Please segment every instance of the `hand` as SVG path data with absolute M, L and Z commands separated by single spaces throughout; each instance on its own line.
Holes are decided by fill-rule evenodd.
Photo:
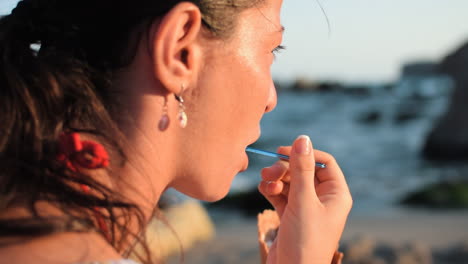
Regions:
M 275 208 L 281 220 L 278 234 L 268 254 L 267 263 L 276 264 L 292 263 L 297 264 L 307 263 L 320 264 L 330 264 L 334 253 L 337 248 L 348 215 L 352 206 L 352 199 L 344 176 L 335 160 L 331 155 L 321 151 L 313 150 L 312 144 L 307 136 L 300 136 L 295 141 L 292 147 L 280 147 L 278 152 L 290 156 L 290 162 L 279 161 L 272 166 L 262 170 L 262 181 L 259 186 L 259 190 L 270 202 Z M 327 165 L 324 169 L 315 167 L 316 160 Z

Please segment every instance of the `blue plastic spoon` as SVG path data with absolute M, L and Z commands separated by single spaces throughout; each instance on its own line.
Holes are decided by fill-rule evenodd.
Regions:
M 289 161 L 290 157 L 286 155 L 281 154 L 267 151 L 263 150 L 256 149 L 251 147 L 247 147 L 246 150 L 248 152 L 254 153 L 266 156 L 277 158 Z M 316 167 L 322 168 L 326 168 L 326 165 L 322 163 L 316 162 Z

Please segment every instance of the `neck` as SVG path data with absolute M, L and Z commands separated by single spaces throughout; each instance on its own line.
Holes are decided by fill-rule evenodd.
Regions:
M 150 77 L 150 73 L 144 74 L 152 67 L 138 67 L 134 65 L 120 74 L 116 85 L 118 90 L 123 92 L 122 96 L 126 98 L 123 108 L 128 110 L 119 121 L 119 125 L 128 140 L 125 144 L 128 161 L 123 168 L 115 168 L 115 171 L 119 171 L 122 180 L 117 183 L 116 190 L 129 198 L 144 211 L 146 217 L 151 217 L 155 206 L 162 194 L 174 180 L 177 174 L 177 165 L 178 161 L 176 153 L 180 129 L 173 118 L 165 131 L 161 131 L 158 126 L 160 120 L 164 114 L 164 107 L 167 102 L 168 117 L 177 117 L 178 104 L 173 97 L 169 96 L 158 82 Z

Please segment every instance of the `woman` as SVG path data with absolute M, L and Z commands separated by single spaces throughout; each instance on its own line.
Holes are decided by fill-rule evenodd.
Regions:
M 22 0 L 11 13 L 0 20 L 0 52 L 1 56 L 0 103 L 2 127 L 0 131 L 1 184 L 0 225 L 1 241 L 0 258 L 2 263 L 84 263 L 94 261 L 123 260 L 132 250 L 139 237 L 146 223 L 155 213 L 154 209 L 162 192 L 169 187 L 198 199 L 215 202 L 225 196 L 235 175 L 246 168 L 248 163 L 245 148 L 260 136 L 259 122 L 263 114 L 272 110 L 276 103 L 276 94 L 270 73 L 275 51 L 280 48 L 283 30 L 280 21 L 281 0 L 201 0 L 197 1 L 113 0 L 89 0 L 71 1 L 49 0 Z M 344 177 L 334 159 L 330 155 L 313 149 L 309 137 L 301 136 L 289 147 L 280 147 L 280 152 L 291 155 L 291 163 L 279 162 L 263 170 L 259 190 L 273 204 L 281 218 L 279 233 L 268 257 L 268 263 L 330 263 L 352 203 Z M 315 160 L 325 163 L 327 168 L 316 171 L 313 165 Z M 142 254 L 140 263 L 151 263 L 151 256 Z

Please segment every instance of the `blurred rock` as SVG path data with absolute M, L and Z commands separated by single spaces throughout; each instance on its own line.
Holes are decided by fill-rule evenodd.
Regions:
M 385 83 L 382 85 L 382 89 L 386 91 L 392 91 L 395 87 L 395 83 Z
M 396 244 L 396 245 L 378 242 L 368 237 L 362 236 L 363 237 L 358 237 L 348 242 L 342 248 L 344 252 L 344 263 L 351 264 L 428 264 L 432 264 L 433 262 L 432 252 L 430 248 L 418 242 L 412 242 L 404 244 Z
M 291 86 L 292 90 L 297 91 L 313 91 L 317 90 L 317 84 L 312 81 L 302 78 L 297 78 Z
M 368 96 L 372 95 L 372 89 L 370 86 L 364 85 L 349 85 L 343 89 L 343 92 L 350 95 L 359 96 Z
M 421 101 L 430 100 L 442 96 L 446 96 L 452 89 L 453 83 L 450 77 L 445 73 L 440 71 L 438 63 L 429 61 L 427 62 L 414 62 L 404 65 L 402 69 L 400 79 L 397 83 L 394 92 L 398 97 L 415 101 Z
M 418 242 L 411 242 L 404 245 L 398 251 L 397 255 L 396 264 L 422 264 L 420 263 L 431 264 L 432 262 L 432 253 L 430 248 Z
M 382 120 L 382 114 L 377 110 L 370 110 L 370 111 L 360 114 L 356 119 L 357 122 L 364 124 L 374 124 Z
M 378 243 L 378 244 L 373 254 L 378 257 L 385 261 L 385 263 L 395 263 L 398 258 L 399 250 L 397 245 L 394 245 L 386 243 Z
M 439 249 L 435 251 L 435 258 L 437 262 L 437 263 L 456 264 L 466 264 L 468 261 L 468 241 L 458 243 L 447 249 Z
M 424 157 L 431 160 L 468 160 L 468 124 L 467 120 L 468 106 L 468 43 L 466 43 L 450 55 L 443 59 L 439 67 L 441 72 L 447 74 L 453 78 L 455 87 L 448 110 L 431 132 L 426 141 L 423 151 Z
M 360 236 L 352 240 L 348 243 L 342 246 L 344 254 L 344 262 L 349 264 L 366 263 L 374 263 L 369 261 L 371 261 L 374 255 L 374 251 L 377 245 L 376 241 L 368 237 L 364 236 Z
M 291 86 L 292 91 L 300 91 L 298 92 L 307 91 L 314 91 L 327 92 L 334 91 L 343 90 L 343 86 L 340 83 L 336 82 L 316 82 L 303 78 L 297 78 Z
M 343 86 L 340 83 L 336 82 L 322 82 L 317 85 L 317 90 L 319 91 L 326 92 L 337 91 L 341 91 L 343 90 Z
M 460 181 L 462 182 L 443 182 L 437 183 L 424 187 L 420 190 L 417 190 L 412 193 L 408 194 L 405 198 L 402 199 L 401 203 L 407 205 L 418 206 L 432 208 L 448 209 L 453 208 L 468 208 L 468 182 Z
M 435 74 L 437 74 L 437 64 L 432 61 L 417 61 L 419 62 L 414 62 L 405 64 L 402 69 L 402 75 L 405 76 L 431 76 Z
M 413 102 L 405 102 L 407 103 L 402 103 L 397 106 L 397 111 L 394 118 L 394 123 L 400 125 L 419 118 L 423 117 L 424 112 L 424 108 L 422 104 Z
M 248 216 L 256 217 L 258 213 L 266 209 L 274 209 L 271 205 L 260 193 L 256 188 L 247 191 L 231 194 L 230 194 L 221 200 L 213 203 L 208 204 L 208 206 L 213 207 L 217 207 L 225 209 L 234 209 L 238 210 Z
M 181 254 L 182 251 L 189 249 L 198 242 L 207 241 L 213 238 L 215 233 L 214 226 L 204 207 L 198 202 L 194 200 L 185 200 L 185 201 L 169 206 L 162 210 L 157 212 L 156 216 L 152 219 L 148 225 L 145 233 L 148 244 L 148 248 L 155 258 L 159 260 L 167 258 L 168 256 Z M 139 255 L 144 250 L 137 244 L 134 255 Z M 135 256 L 130 256 L 134 258 Z

